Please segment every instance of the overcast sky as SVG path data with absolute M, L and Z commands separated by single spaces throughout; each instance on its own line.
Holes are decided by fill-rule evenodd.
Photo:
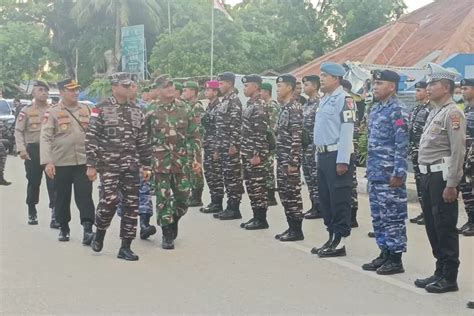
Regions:
M 405 4 L 406 3 L 408 8 L 408 12 L 410 12 L 419 8 L 423 6 L 432 2 L 434 1 L 432 0 L 405 0 Z M 240 2 L 243 0 L 224 0 L 224 3 L 229 4 L 235 4 Z

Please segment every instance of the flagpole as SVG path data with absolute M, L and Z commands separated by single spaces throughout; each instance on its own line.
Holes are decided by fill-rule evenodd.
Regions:
M 211 18 L 211 54 L 210 73 L 210 78 L 212 81 L 213 77 L 213 64 L 214 46 L 214 4 L 212 1 L 211 11 L 212 9 Z
M 171 23 L 170 8 L 170 4 L 169 0 L 167 1 L 168 21 L 168 26 L 169 34 L 171 37 Z

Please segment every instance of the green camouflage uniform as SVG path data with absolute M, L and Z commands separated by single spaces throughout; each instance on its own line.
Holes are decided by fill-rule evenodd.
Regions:
M 191 169 L 190 176 L 190 181 L 191 189 L 196 190 L 202 190 L 204 187 L 204 178 L 203 171 L 201 168 L 201 170 L 198 174 L 194 173 Z M 192 109 L 194 113 L 197 118 L 197 122 L 199 130 L 199 136 L 204 135 L 204 128 L 201 124 L 201 119 L 205 110 L 203 104 L 199 101 L 198 101 L 193 105 L 191 105 Z M 201 152 L 199 152 L 200 157 L 201 156 Z
M 153 159 L 152 166 L 154 173 L 152 181 L 156 196 L 157 218 L 158 225 L 163 226 L 169 225 L 174 223 L 187 212 L 190 184 L 189 175 L 192 170 L 192 164 L 196 162 L 201 163 L 201 145 L 199 131 L 199 119 L 189 105 L 178 99 L 169 104 L 161 104 L 159 100 L 151 104 L 147 109 L 146 120 L 150 134 L 149 138 L 153 149 Z
M 278 117 L 280 111 L 280 107 L 278 103 L 274 100 L 270 100 L 266 105 L 266 109 L 268 117 L 269 117 L 268 132 L 273 134 L 275 136 L 276 129 L 276 125 Z M 268 157 L 265 161 L 265 168 L 267 176 L 266 181 L 266 189 L 275 189 L 275 173 L 274 169 L 275 153 L 275 149 L 271 149 L 269 153 Z

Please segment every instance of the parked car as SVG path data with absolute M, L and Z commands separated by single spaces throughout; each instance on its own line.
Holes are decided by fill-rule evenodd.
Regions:
M 5 131 L 3 137 L 6 141 L 5 140 L 4 144 L 6 148 L 10 153 L 14 153 L 15 142 L 14 138 L 15 118 L 15 113 L 12 107 L 5 99 L 0 99 L 0 119 L 5 127 Z

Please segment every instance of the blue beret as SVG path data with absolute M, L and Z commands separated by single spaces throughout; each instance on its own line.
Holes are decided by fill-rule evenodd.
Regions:
M 217 76 L 217 80 L 220 81 L 230 81 L 234 83 L 235 81 L 235 74 L 231 72 L 223 72 Z
M 332 62 L 325 62 L 321 64 L 321 71 L 333 76 L 337 77 L 341 77 L 345 75 L 346 72 L 343 66 L 339 64 Z
M 427 84 L 426 81 L 420 81 L 415 84 L 415 88 L 425 89 L 427 88 Z
M 320 83 L 320 77 L 316 75 L 310 75 L 303 77 L 302 80 L 303 83 L 308 82 L 314 82 L 318 84 Z
M 470 87 L 474 86 L 474 78 L 464 78 L 466 79 L 462 79 L 460 83 L 460 86 L 472 86 Z
M 247 75 L 242 77 L 242 83 L 249 83 L 251 82 L 256 83 L 260 85 L 262 83 L 262 79 L 259 75 L 253 74 L 251 75 Z
M 400 77 L 396 72 L 389 70 L 376 70 L 374 71 L 373 72 L 373 78 L 374 80 L 378 80 L 392 82 L 397 83 L 400 81 Z
M 276 83 L 289 83 L 293 85 L 291 86 L 295 86 L 297 81 L 295 77 L 293 75 L 289 74 L 284 74 L 277 77 Z

